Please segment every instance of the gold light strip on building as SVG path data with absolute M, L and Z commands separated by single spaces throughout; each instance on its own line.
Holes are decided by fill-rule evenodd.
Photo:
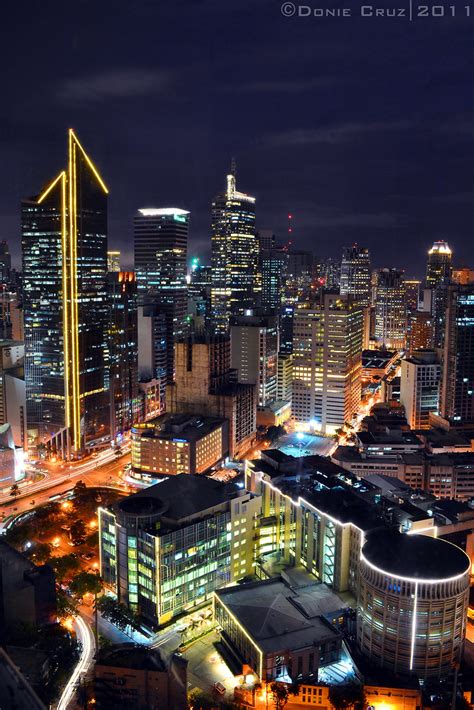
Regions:
M 258 674 L 261 681 L 267 680 L 263 678 L 263 652 L 247 630 L 222 600 L 214 591 L 212 594 L 213 606 L 214 620 L 216 617 L 216 602 L 221 605 L 237 627 L 258 652 L 259 656 L 259 667 Z
M 37 202 L 39 205 L 42 202 L 53 189 L 62 177 L 64 175 L 64 171 L 63 171 L 56 177 L 44 191 L 38 199 Z
M 71 128 L 69 131 L 68 152 L 69 206 L 69 239 L 70 307 L 71 313 L 69 334 L 71 339 L 71 374 L 72 420 L 72 438 L 74 449 L 79 452 L 81 445 L 80 416 L 79 355 L 78 332 L 77 274 L 77 188 L 75 136 Z
M 96 168 L 91 160 L 85 151 L 77 137 L 71 128 L 69 132 L 72 138 L 81 151 L 82 154 L 93 173 L 102 188 L 106 194 L 108 194 L 108 190 L 105 184 Z
M 69 320 L 67 262 L 67 181 L 66 171 L 61 172 L 61 236 L 62 258 L 62 296 L 63 318 L 63 336 L 64 358 L 64 386 L 65 408 L 65 424 L 68 429 L 70 426 L 70 404 L 69 381 L 69 369 L 70 365 L 69 358 Z

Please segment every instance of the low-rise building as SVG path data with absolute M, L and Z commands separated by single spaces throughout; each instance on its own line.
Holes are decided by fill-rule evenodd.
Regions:
M 120 601 L 142 616 L 145 622 L 153 627 L 165 623 L 181 612 L 191 610 L 205 602 L 216 589 L 233 581 L 237 581 L 253 573 L 255 554 L 255 529 L 257 516 L 260 511 L 260 501 L 252 494 L 244 491 L 239 481 L 224 483 L 201 476 L 181 474 L 169 478 L 145 490 L 121 500 L 110 509 L 99 509 L 99 535 L 101 576 Z
M 183 414 L 165 414 L 150 422 L 134 425 L 131 434 L 131 456 L 133 470 L 173 475 L 182 473 L 201 474 L 223 461 L 228 453 L 228 420 L 218 418 Z
M 391 371 L 399 357 L 398 352 L 379 350 L 369 350 L 362 350 L 362 382 L 367 383 L 376 380 L 380 380 Z
M 108 710 L 112 707 L 123 707 L 127 705 L 135 710 L 183 710 L 188 707 L 187 700 L 187 661 L 174 653 L 166 663 L 158 650 L 130 643 L 125 643 L 99 650 L 95 657 L 94 674 L 94 696 L 98 710 Z
M 338 661 L 342 651 L 342 636 L 324 616 L 342 609 L 343 602 L 324 585 L 313 585 L 298 592 L 294 591 L 280 578 L 261 582 L 250 583 L 218 590 L 214 595 L 214 617 L 220 628 L 222 642 L 240 670 L 247 666 L 264 682 L 280 681 L 288 682 L 312 679 L 317 682 L 319 668 Z

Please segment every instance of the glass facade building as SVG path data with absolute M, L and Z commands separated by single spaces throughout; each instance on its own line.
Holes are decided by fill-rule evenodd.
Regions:
M 107 336 L 108 311 L 106 274 L 107 270 L 107 189 L 99 174 L 74 133 L 70 129 L 68 145 L 68 167 L 38 196 L 22 201 L 22 243 L 24 290 L 25 352 L 25 375 L 27 391 L 28 425 L 30 442 L 48 444 L 66 456 L 75 456 L 90 444 L 110 437 L 109 354 Z
M 340 289 L 341 295 L 351 295 L 364 306 L 369 306 L 370 302 L 371 280 L 371 276 L 370 257 L 368 248 L 355 245 L 344 249 L 341 264 Z
M 463 286 L 448 286 L 445 341 L 444 346 L 441 409 L 442 416 L 446 418 L 462 424 L 474 422 L 474 284 Z
M 215 198 L 212 204 L 212 232 L 211 237 L 212 255 L 211 264 L 212 270 L 211 303 L 213 325 L 217 333 L 228 333 L 230 315 L 242 315 L 245 311 L 255 306 L 255 291 L 257 279 L 258 243 L 255 227 L 255 198 L 236 190 L 235 171 L 227 176 L 227 190 Z
M 174 341 L 185 334 L 187 326 L 186 322 L 187 310 L 187 252 L 189 212 L 179 208 L 169 208 L 147 208 L 139 210 L 134 219 L 134 255 L 137 280 L 139 304 L 145 306 L 155 306 L 164 315 L 166 327 L 166 373 L 168 383 L 174 380 Z
M 249 574 L 253 566 L 254 527 L 260 502 L 250 494 L 242 491 L 233 484 L 227 484 L 198 476 L 182 474 L 170 478 L 142 492 L 122 500 L 111 510 L 99 509 L 99 537 L 101 574 L 108 588 L 114 591 L 120 601 L 141 615 L 149 625 L 154 626 L 164 623 L 184 611 L 191 610 L 209 599 L 214 590 Z

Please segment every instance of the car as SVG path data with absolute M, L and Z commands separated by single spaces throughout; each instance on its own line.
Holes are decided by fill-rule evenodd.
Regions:
M 85 560 L 89 561 L 94 557 L 94 553 L 92 552 L 86 552 L 81 555 L 81 557 Z
M 61 526 L 61 529 L 65 531 L 69 531 L 70 530 L 70 526 L 65 524 Z
M 221 695 L 224 695 L 226 691 L 226 689 L 224 685 L 220 682 L 215 682 L 213 685 L 213 689 L 218 693 Z

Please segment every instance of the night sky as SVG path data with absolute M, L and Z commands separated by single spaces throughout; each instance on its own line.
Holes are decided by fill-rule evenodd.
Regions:
M 352 8 L 352 18 L 283 17 L 280 0 L 19 0 L 2 4 L 0 38 L 2 72 L 0 114 L 0 237 L 8 240 L 19 263 L 19 199 L 35 193 L 65 165 L 67 127 L 73 126 L 110 188 L 109 246 L 124 250 L 126 267 L 132 265 L 132 213 L 142 206 L 177 206 L 191 210 L 190 253 L 208 258 L 210 239 L 210 201 L 224 186 L 231 156 L 237 157 L 237 187 L 257 196 L 257 226 L 272 229 L 285 240 L 288 211 L 294 215 L 293 245 L 314 250 L 316 254 L 339 256 L 342 246 L 356 241 L 371 248 L 374 265 L 406 267 L 407 275 L 422 274 L 427 248 L 434 239 L 448 239 L 455 252 L 455 262 L 474 266 L 472 247 L 474 137 L 473 118 L 474 0 L 470 18 L 464 16 L 466 0 L 456 3 L 457 18 L 359 18 L 360 4 L 371 4 L 370 0 L 304 0 L 312 8 Z M 407 0 L 374 2 L 378 8 L 407 7 Z

